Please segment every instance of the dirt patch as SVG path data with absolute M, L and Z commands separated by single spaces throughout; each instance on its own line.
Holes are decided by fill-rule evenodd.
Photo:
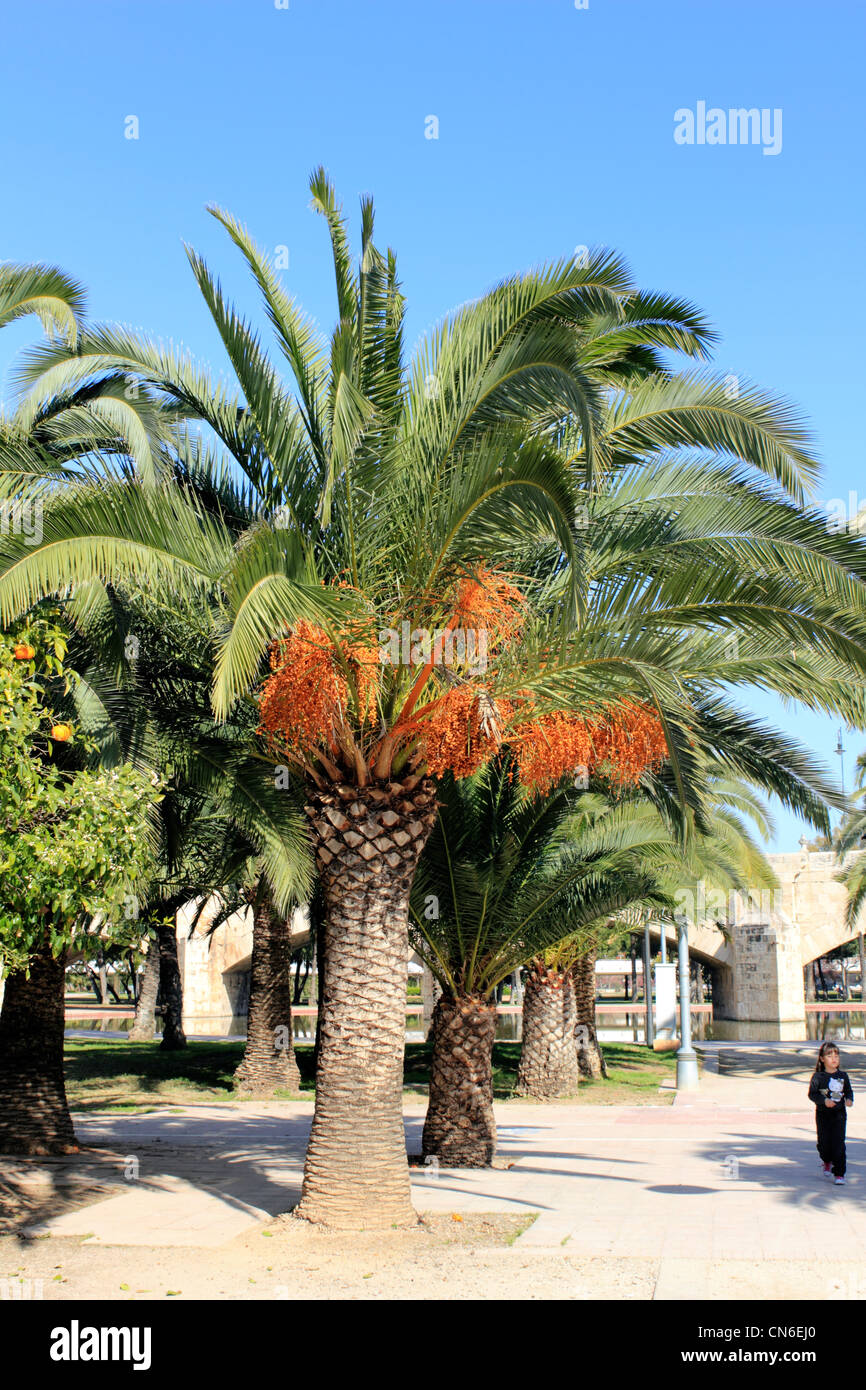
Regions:
M 0 1279 L 29 1282 L 44 1299 L 134 1301 L 193 1299 L 284 1301 L 298 1299 L 415 1300 L 652 1298 L 657 1269 L 657 1260 L 571 1257 L 565 1253 L 522 1249 L 517 1238 L 531 1221 L 531 1214 L 465 1214 L 455 1222 L 450 1214 L 428 1215 L 410 1230 L 345 1234 L 329 1232 L 284 1215 L 216 1249 L 87 1246 L 80 1238 L 0 1239 Z

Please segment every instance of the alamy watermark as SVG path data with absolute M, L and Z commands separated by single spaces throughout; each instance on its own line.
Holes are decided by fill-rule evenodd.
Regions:
M 26 544 L 36 546 L 42 543 L 43 535 L 43 504 L 41 500 L 0 500 L 0 537 L 22 535 Z
M 472 675 L 486 672 L 488 649 L 486 629 L 459 628 L 430 630 L 425 628 L 412 629 L 408 621 L 403 621 L 399 634 L 393 627 L 379 631 L 379 662 L 384 665 L 424 666 L 431 662 L 435 665 L 451 667 L 466 666 Z
M 680 108 L 674 114 L 674 141 L 681 145 L 762 145 L 763 155 L 778 155 L 782 149 L 782 108 L 708 108 L 705 101 L 699 100 L 694 108 Z
M 744 912 L 757 914 L 769 921 L 771 915 L 781 913 L 784 909 L 782 889 L 753 888 L 743 891 L 708 888 L 702 879 L 694 886 L 679 888 L 675 894 L 675 920 L 684 917 L 687 921 L 696 923 L 708 920 L 734 921 Z

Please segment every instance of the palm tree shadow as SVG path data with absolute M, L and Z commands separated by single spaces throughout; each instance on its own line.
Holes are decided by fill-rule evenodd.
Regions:
M 32 1230 L 59 1216 L 141 1187 L 158 1193 L 183 1182 L 217 1197 L 236 1210 L 254 1208 L 272 1217 L 291 1210 L 298 1202 L 311 1115 L 279 1116 L 247 1114 L 232 1107 L 227 1125 L 210 1115 L 153 1112 L 143 1115 L 100 1115 L 79 1124 L 80 1153 L 55 1157 L 17 1158 L 7 1160 L 0 1186 L 0 1234 L 15 1235 L 23 1242 L 34 1238 Z

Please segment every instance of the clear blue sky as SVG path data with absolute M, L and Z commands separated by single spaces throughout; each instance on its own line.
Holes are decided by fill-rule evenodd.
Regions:
M 262 0 L 6 0 L 0 58 L 0 258 L 59 262 L 89 286 L 92 316 L 123 321 L 182 341 L 216 365 L 224 361 L 183 255 L 182 238 L 205 253 L 243 303 L 254 306 L 238 256 L 203 208 L 216 200 L 245 220 L 265 247 L 289 247 L 288 286 L 326 326 L 334 312 L 323 223 L 308 210 L 308 171 L 325 164 L 350 212 L 366 190 L 376 198 L 378 241 L 395 246 L 408 299 L 412 336 L 501 276 L 584 245 L 609 244 L 627 255 L 639 283 L 693 298 L 721 331 L 716 363 L 794 399 L 810 419 L 825 468 L 819 499 L 866 492 L 859 400 L 863 390 L 859 331 L 864 318 L 864 186 L 862 75 L 866 10 L 861 0 L 591 0 L 585 10 L 566 0 L 290 0 L 286 10 Z M 782 150 L 774 157 L 757 146 L 677 145 L 673 112 L 701 101 L 708 107 L 782 108 Z M 834 766 L 835 725 L 756 698 L 755 707 L 785 722 Z M 794 848 L 802 826 L 780 812 L 777 847 Z M 33 331 L 17 326 L 4 335 L 2 367 Z M 865 739 L 846 737 L 848 775 Z M 425 117 L 438 116 L 439 140 L 425 140 Z M 124 139 L 124 121 L 136 115 L 141 138 Z

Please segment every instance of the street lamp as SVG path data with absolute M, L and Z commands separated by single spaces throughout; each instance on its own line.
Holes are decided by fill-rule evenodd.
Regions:
M 650 960 L 651 956 L 649 913 L 644 913 L 644 922 L 643 970 L 644 978 L 644 995 L 646 1011 L 645 1016 L 645 1042 L 648 1047 L 652 1047 L 654 1042 L 654 1029 L 651 968 Z
M 680 1022 L 681 1044 L 677 1054 L 677 1075 L 676 1082 L 677 1090 L 690 1090 L 697 1089 L 699 1085 L 697 1058 L 691 1042 L 689 952 L 688 945 L 688 925 L 685 913 L 676 913 L 675 919 L 678 930 L 679 981 L 680 989 Z
M 840 757 L 840 773 L 843 795 L 845 790 L 844 749 L 842 738 L 842 729 L 840 725 L 837 734 L 837 744 L 834 752 Z

